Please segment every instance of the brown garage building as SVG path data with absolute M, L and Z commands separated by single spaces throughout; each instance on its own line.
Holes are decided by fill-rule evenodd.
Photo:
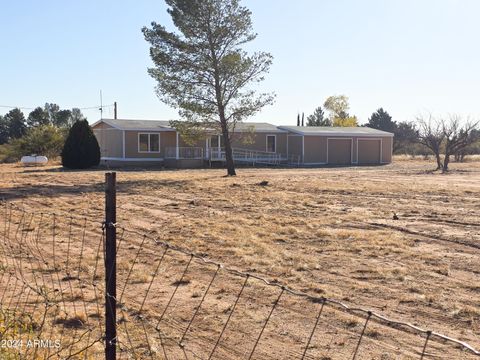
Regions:
M 289 154 L 295 154 L 300 156 L 304 165 L 321 165 L 382 164 L 391 163 L 392 157 L 393 133 L 386 132 L 366 127 L 311 127 L 281 126 L 278 128 L 289 131 L 287 148 Z

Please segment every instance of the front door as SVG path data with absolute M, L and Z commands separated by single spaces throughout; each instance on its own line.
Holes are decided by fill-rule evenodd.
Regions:
M 211 159 L 218 159 L 222 158 L 222 153 L 224 145 L 223 136 L 221 135 L 213 135 L 208 138 L 207 139 L 207 150 L 209 154 Z

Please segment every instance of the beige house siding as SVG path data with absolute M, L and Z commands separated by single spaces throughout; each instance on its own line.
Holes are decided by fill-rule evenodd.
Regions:
M 166 132 L 144 131 L 125 131 L 125 158 L 164 158 L 165 154 L 165 147 L 176 147 L 176 133 L 172 131 Z M 160 134 L 160 152 L 158 153 L 138 152 L 138 133 L 145 133 Z
M 323 136 L 304 136 L 304 164 L 323 164 L 327 162 L 327 137 Z
M 353 160 L 352 154 L 353 144 L 353 139 L 345 137 L 346 138 L 328 138 L 328 150 L 327 163 L 334 165 L 345 165 L 352 164 Z
M 352 139 L 351 142 L 352 150 L 351 148 L 352 153 L 351 156 L 352 154 L 351 160 L 352 158 L 351 164 L 357 164 L 357 161 L 358 157 L 357 153 L 358 137 L 354 137 L 350 136 L 352 137 L 347 137 Z
M 250 150 L 265 152 L 267 151 L 267 136 L 276 136 L 276 149 L 275 153 L 287 156 L 287 133 L 262 133 L 246 134 L 238 133 L 234 135 L 234 139 L 232 143 L 232 147 Z
M 391 163 L 392 161 L 392 154 L 393 146 L 392 148 L 393 142 L 393 137 L 386 137 L 382 138 L 382 163 Z
M 299 135 L 288 135 L 288 154 L 289 156 L 300 157 L 300 161 L 302 162 L 303 160 L 302 156 L 303 152 L 303 136 Z
M 359 138 L 361 139 L 357 139 L 358 145 L 358 164 L 381 164 L 381 149 L 382 139 L 363 139 Z
M 123 157 L 123 131 L 116 129 L 105 124 L 98 124 L 101 125 L 107 125 L 105 126 L 98 126 L 93 129 L 94 134 L 96 137 L 100 147 L 101 151 L 101 157 L 112 157 L 119 158 Z

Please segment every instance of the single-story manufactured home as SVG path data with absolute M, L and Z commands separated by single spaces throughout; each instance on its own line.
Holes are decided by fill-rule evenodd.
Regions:
M 393 134 L 366 127 L 322 127 L 278 126 L 267 123 L 244 122 L 236 125 L 232 144 L 234 159 L 237 163 L 254 164 L 311 166 L 326 165 L 343 165 L 386 164 L 392 161 Z M 222 135 L 213 132 L 193 145 L 186 143 L 178 132 L 170 125 L 169 121 L 108 119 L 102 119 L 91 125 L 100 145 L 102 163 L 114 166 L 134 164 L 138 165 L 155 164 L 178 168 L 191 167 L 200 167 L 210 163 L 226 161 Z

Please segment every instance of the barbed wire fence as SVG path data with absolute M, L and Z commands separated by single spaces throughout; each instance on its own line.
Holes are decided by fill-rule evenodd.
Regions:
M 1 233 L 0 280 L 0 337 L 3 345 L 0 350 L 1 359 L 101 359 L 308 359 L 480 359 L 480 352 L 465 342 L 401 321 L 390 319 L 367 309 L 350 306 L 340 301 L 296 291 L 276 281 L 228 267 L 211 260 L 204 254 L 197 254 L 166 242 L 155 236 L 129 229 L 111 217 L 102 222 L 76 216 L 28 211 L 12 203 L 3 203 L 3 229 Z M 108 233 L 115 235 L 114 262 L 108 261 Z M 106 330 L 109 326 L 106 316 L 114 319 L 114 336 Z M 111 287 L 113 280 L 117 284 L 114 292 Z

